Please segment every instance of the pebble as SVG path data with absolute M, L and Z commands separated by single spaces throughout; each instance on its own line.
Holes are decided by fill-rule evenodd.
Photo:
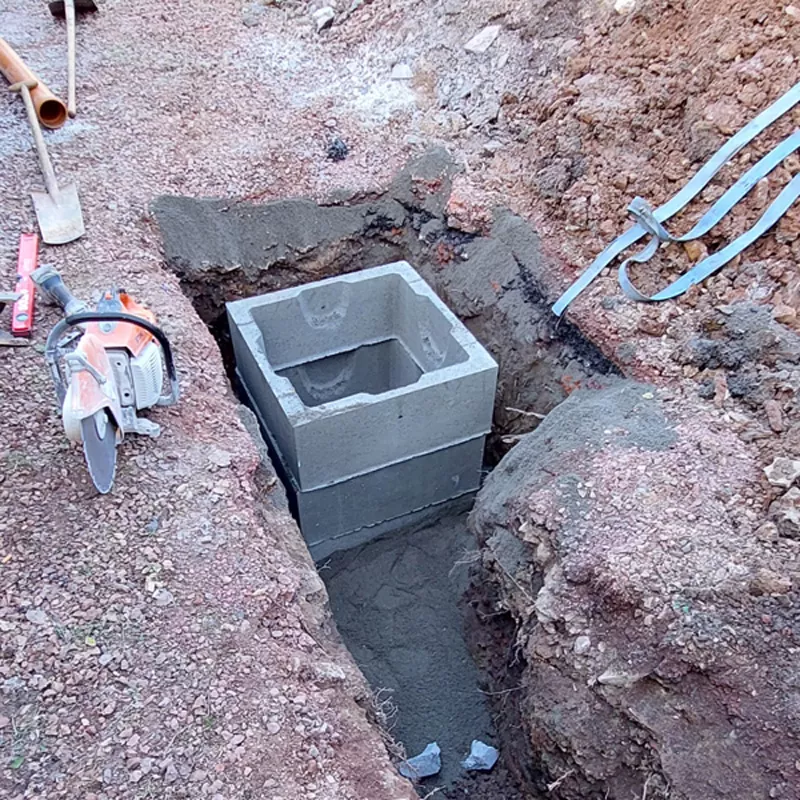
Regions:
M 413 78 L 413 72 L 410 66 L 404 63 L 397 63 L 393 68 L 391 74 L 391 80 L 409 80 Z
M 797 321 L 797 311 L 792 306 L 784 305 L 776 305 L 772 313 L 773 319 L 783 324 L 792 325 Z
M 167 588 L 162 587 L 155 590 L 153 595 L 156 606 L 163 607 L 170 605 L 174 600 L 174 596 Z
M 398 766 L 398 771 L 405 777 L 411 780 L 416 780 L 437 774 L 441 769 L 441 750 L 436 742 L 432 742 L 419 754 L 402 762 Z
M 781 487 L 786 489 L 790 488 L 797 478 L 800 477 L 800 460 L 795 460 L 784 457 L 776 457 L 770 465 L 764 468 L 764 472 L 768 480 L 771 485 Z
M 717 49 L 717 56 L 724 62 L 729 62 L 734 60 L 740 52 L 740 46 L 737 41 L 732 40 L 724 43 Z
M 691 262 L 695 263 L 700 261 L 708 255 L 708 249 L 704 244 L 697 240 L 692 240 L 684 243 L 683 246 L 685 251 Z
M 29 609 L 26 613 L 26 619 L 30 622 L 37 625 L 43 625 L 47 624 L 48 620 L 47 614 L 41 609 Z
M 785 428 L 782 408 L 778 401 L 771 399 L 764 402 L 764 408 L 770 428 L 776 433 L 782 433 Z
M 485 53 L 497 39 L 501 29 L 501 25 L 492 25 L 486 27 L 470 39 L 465 45 L 465 50 L 472 53 L 479 54 Z
M 583 635 L 576 638 L 573 648 L 575 653 L 579 655 L 585 654 L 591 647 L 591 639 L 587 636 Z
M 619 15 L 628 14 L 634 10 L 636 6 L 636 0 L 616 0 L 614 5 L 614 9 Z
M 315 23 L 317 32 L 320 32 L 330 27 L 333 23 L 335 17 L 335 13 L 333 8 L 329 6 L 325 6 L 315 11 L 311 15 Z
M 461 764 L 464 769 L 468 771 L 488 771 L 492 769 L 498 760 L 499 754 L 497 749 L 478 740 L 473 740 L 471 746 L 469 755 Z
M 482 150 L 484 155 L 489 156 L 494 156 L 497 152 L 503 148 L 503 143 L 497 140 L 491 140 L 484 144 Z

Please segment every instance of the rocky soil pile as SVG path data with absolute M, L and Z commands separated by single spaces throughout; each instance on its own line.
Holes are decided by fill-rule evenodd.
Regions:
M 507 455 L 483 487 L 471 521 L 485 547 L 484 564 L 501 587 L 502 605 L 510 609 L 519 626 L 515 644 L 523 663 L 520 706 L 536 764 L 550 782 L 560 778 L 559 797 L 614 797 L 729 798 L 794 797 L 799 779 L 796 742 L 800 731 L 794 688 L 800 617 L 795 598 L 800 574 L 797 539 L 784 537 L 764 518 L 762 478 L 756 454 L 729 429 L 721 412 L 675 392 L 611 378 L 602 389 L 577 391 Z

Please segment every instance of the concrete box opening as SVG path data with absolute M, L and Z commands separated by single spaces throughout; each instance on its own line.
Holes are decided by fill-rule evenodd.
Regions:
M 309 408 L 355 394 L 362 393 L 375 395 L 415 383 L 422 374 L 421 369 L 399 339 L 393 338 L 331 355 L 275 371 L 279 376 L 288 378 L 303 403 Z
M 498 365 L 407 262 L 398 262 L 227 304 L 237 375 L 282 467 L 303 534 L 315 560 L 445 512 L 456 500 L 469 501 L 480 486 L 484 440 L 491 426 Z

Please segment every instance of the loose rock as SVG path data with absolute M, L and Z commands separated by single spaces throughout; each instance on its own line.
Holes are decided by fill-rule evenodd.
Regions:
M 472 742 L 469 756 L 462 763 L 462 767 L 468 771 L 488 771 L 492 769 L 498 760 L 499 754 L 497 749 L 478 740 L 473 740 Z
M 792 487 L 780 498 L 772 503 L 770 507 L 770 514 L 778 529 L 780 535 L 790 538 L 800 538 L 800 489 Z
M 776 486 L 789 489 L 800 475 L 800 460 L 795 460 L 783 457 L 777 457 L 770 465 L 764 468 L 765 474 L 770 484 Z
M 404 63 L 398 63 L 393 68 L 391 74 L 392 80 L 409 80 L 413 78 L 413 72 L 410 66 Z
M 468 41 L 465 46 L 466 51 L 477 54 L 481 54 L 486 52 L 496 40 L 502 27 L 498 25 L 492 25 L 486 27 Z
M 329 6 L 325 6 L 316 10 L 311 15 L 315 23 L 317 32 L 320 32 L 330 27 L 333 23 L 335 17 L 335 13 L 333 8 Z
M 441 752 L 438 743 L 434 742 L 427 745 L 425 749 L 420 754 L 400 763 L 397 768 L 401 775 L 411 780 L 417 780 L 437 774 L 441 769 Z

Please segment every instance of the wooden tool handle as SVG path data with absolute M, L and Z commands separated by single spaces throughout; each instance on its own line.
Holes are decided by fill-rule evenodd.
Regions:
M 10 87 L 11 91 L 21 93 L 26 109 L 31 129 L 33 134 L 46 187 L 49 194 L 55 199 L 58 195 L 58 186 L 52 164 L 48 155 L 31 94 L 31 90 L 36 88 L 36 80 L 18 82 Z
M 74 0 L 65 0 L 65 12 L 67 31 L 67 42 L 68 54 L 67 61 L 68 83 L 68 98 L 67 105 L 69 117 L 74 118 L 76 114 L 76 34 L 75 8 Z
M 67 121 L 67 106 L 49 90 L 27 66 L 6 41 L 0 38 L 0 70 L 10 84 L 33 81 L 37 86 L 32 90 L 33 102 L 38 118 L 42 125 L 49 128 L 59 128 Z

